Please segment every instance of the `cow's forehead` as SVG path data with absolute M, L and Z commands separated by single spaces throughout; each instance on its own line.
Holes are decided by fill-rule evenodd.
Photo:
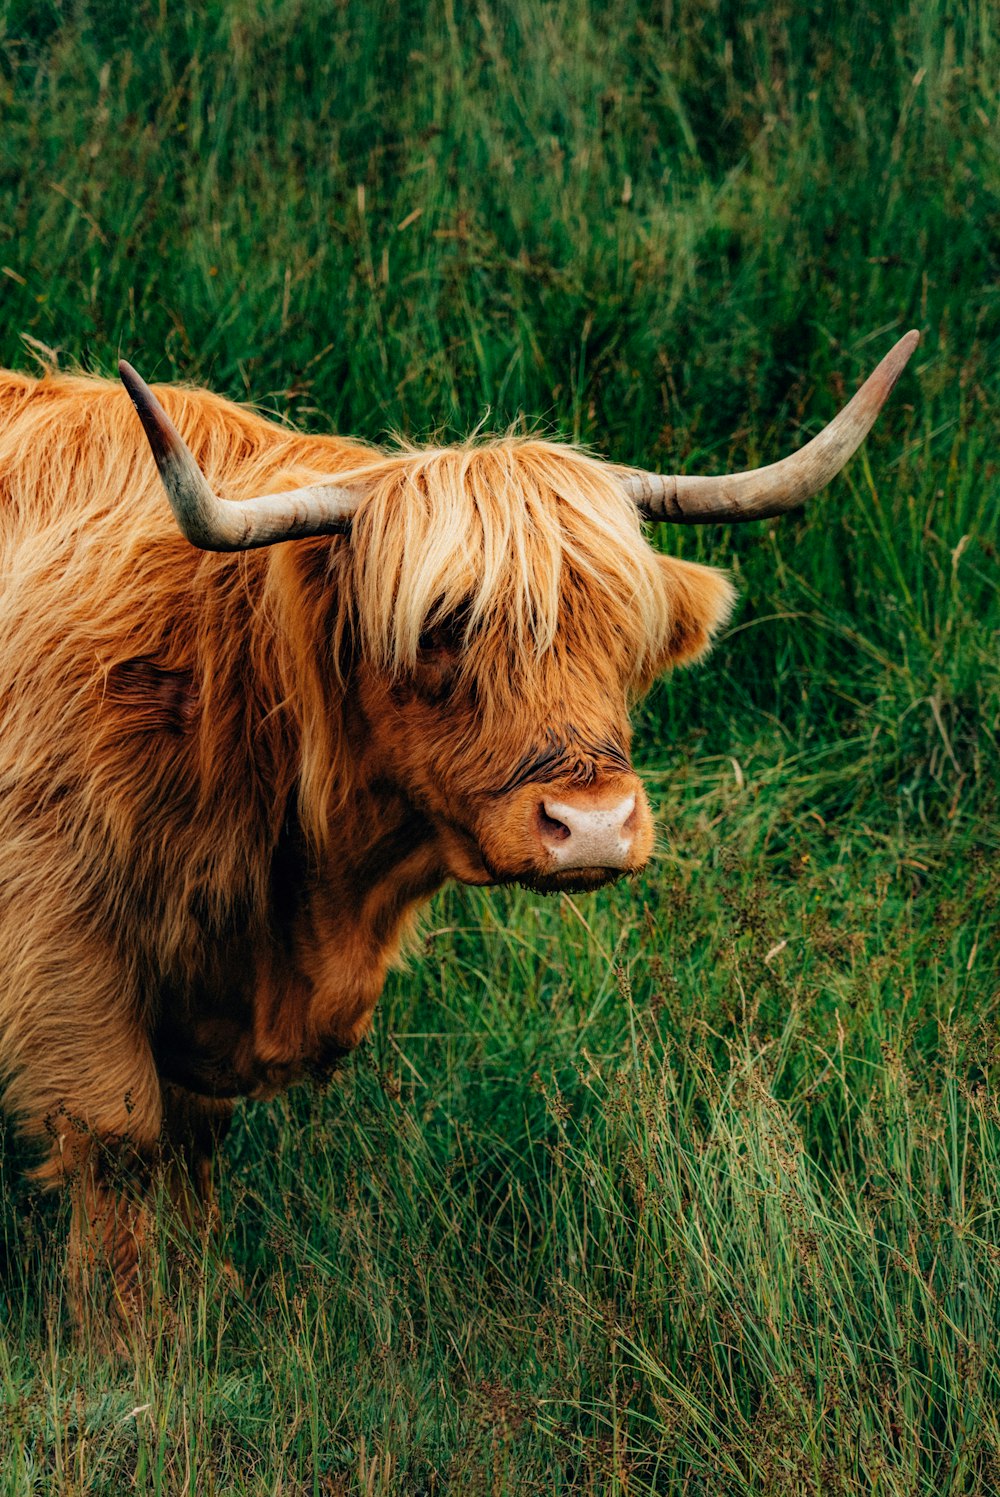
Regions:
M 426 625 L 461 610 L 479 636 L 511 639 L 519 652 L 545 653 L 566 630 L 627 640 L 634 656 L 657 650 L 670 621 L 660 561 L 643 536 L 634 506 L 624 493 L 614 469 L 569 446 L 530 439 L 510 438 L 472 445 L 404 452 L 381 458 L 350 477 L 367 489 L 343 557 L 352 604 L 368 649 L 377 662 L 392 667 L 413 665 Z

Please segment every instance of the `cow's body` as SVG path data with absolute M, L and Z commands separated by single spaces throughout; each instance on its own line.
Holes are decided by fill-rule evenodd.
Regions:
M 387 456 L 346 440 L 298 435 L 205 393 L 171 390 L 163 398 L 209 476 L 227 496 L 309 483 L 347 469 L 366 471 L 372 511 L 351 538 L 313 539 L 234 556 L 198 553 L 176 532 L 139 425 L 121 388 L 89 378 L 1 376 L 0 393 L 0 1046 L 8 1107 L 44 1149 L 43 1178 L 81 1177 L 78 1246 L 97 1222 L 127 1277 L 136 1237 L 112 1225 L 100 1158 L 126 1152 L 140 1174 L 166 1142 L 186 1151 L 199 1174 L 233 1096 L 264 1096 L 310 1072 L 323 1072 L 367 1033 L 374 1004 L 415 910 L 446 878 L 536 880 L 536 826 L 523 818 L 539 779 L 572 808 L 587 795 L 617 806 L 631 786 L 637 867 L 649 853 L 648 810 L 629 768 L 625 698 L 673 660 L 697 655 L 728 607 L 729 588 L 717 574 L 654 555 L 611 471 L 571 450 L 530 442 Z M 476 626 L 470 681 L 455 678 L 454 643 L 421 635 L 459 601 Z
M 629 761 L 628 705 L 663 670 L 701 655 L 732 603 L 722 574 L 655 553 L 642 536 L 639 517 L 701 523 L 782 513 L 828 482 L 862 439 L 918 341 L 913 332 L 899 341 L 839 416 L 797 454 L 758 472 L 707 478 L 622 472 L 565 446 L 512 439 L 388 455 L 340 438 L 300 436 L 204 392 L 163 390 L 165 408 L 128 364 L 120 386 L 87 378 L 0 376 L 0 1071 L 7 1106 L 44 1150 L 41 1178 L 75 1182 L 72 1264 L 82 1273 L 103 1240 L 122 1295 L 135 1290 L 151 1169 L 162 1163 L 180 1204 L 206 1194 L 211 1151 L 236 1096 L 259 1097 L 330 1066 L 364 1037 L 387 971 L 420 904 L 449 877 L 470 883 L 523 882 L 538 890 L 589 889 L 642 867 L 652 851 L 651 811 Z

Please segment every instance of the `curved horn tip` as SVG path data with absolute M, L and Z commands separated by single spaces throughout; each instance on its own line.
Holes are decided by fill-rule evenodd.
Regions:
M 148 388 L 136 369 L 125 359 L 120 359 L 118 363 L 118 370 L 120 378 L 131 395 L 135 389 L 141 390 Z
M 865 383 L 857 393 L 855 398 L 876 411 L 880 410 L 897 383 L 920 339 L 919 330 L 911 329 L 899 339 L 883 357 Z
M 921 335 L 918 329 L 911 329 L 901 337 L 890 351 L 886 358 L 898 363 L 900 370 L 905 365 L 920 341 Z
M 155 460 L 162 474 L 166 463 L 171 460 L 182 460 L 186 455 L 193 467 L 194 461 L 187 452 L 186 446 L 157 397 L 136 370 L 125 360 L 119 360 L 119 371 L 123 384 L 131 400 L 144 430 Z
M 148 416 L 153 414 L 160 416 L 162 409 L 155 395 L 139 373 L 127 360 L 121 359 L 118 364 L 119 376 L 145 426 Z

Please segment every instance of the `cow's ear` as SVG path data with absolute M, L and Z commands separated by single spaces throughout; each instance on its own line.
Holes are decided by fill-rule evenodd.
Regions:
M 691 664 L 708 652 L 715 635 L 730 617 L 737 596 L 727 574 L 717 569 L 663 555 L 660 561 L 670 606 L 670 629 L 657 669 L 658 673 L 677 666 Z

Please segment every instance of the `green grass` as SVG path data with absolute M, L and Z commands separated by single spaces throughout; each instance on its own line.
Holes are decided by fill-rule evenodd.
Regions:
M 0 1493 L 6 1494 L 692 1494 L 993 1494 L 1000 1486 L 1000 1133 L 998 1051 L 1000 252 L 1000 21 L 990 0 L 892 0 L 880 6 L 745 0 L 322 3 L 318 0 L 0 1 L 0 361 L 21 368 L 52 355 L 107 373 L 121 351 L 149 376 L 198 380 L 317 428 L 426 437 L 524 421 L 587 442 L 615 459 L 701 471 L 767 460 L 802 440 L 909 325 L 924 341 L 864 453 L 807 515 L 737 530 L 663 534 L 664 546 L 734 567 L 743 604 L 709 665 L 659 687 L 641 711 L 637 752 L 660 810 L 661 854 L 642 881 L 584 900 L 449 891 L 431 907 L 423 952 L 383 995 L 373 1042 L 331 1087 L 243 1110 L 226 1151 L 222 1244 L 178 1243 L 190 1264 L 124 1365 L 72 1338 L 59 1287 L 64 1206 L 32 1195 L 8 1140 L 0 1200 Z

